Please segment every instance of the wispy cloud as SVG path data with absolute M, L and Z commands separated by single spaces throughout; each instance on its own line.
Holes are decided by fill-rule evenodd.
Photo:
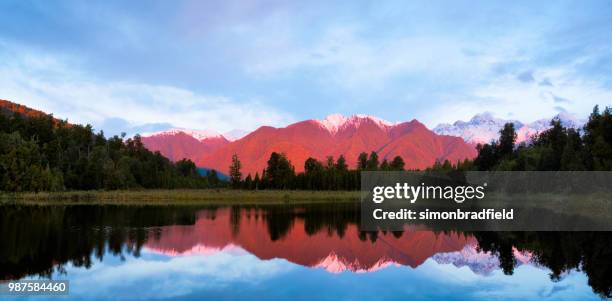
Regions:
M 279 111 L 253 98 L 236 100 L 222 95 L 208 95 L 169 85 L 156 85 L 125 81 L 103 81 L 79 72 L 72 71 L 70 64 L 59 59 L 45 55 L 28 53 L 22 56 L 11 56 L 12 63 L 0 65 L 0 89 L 2 97 L 53 113 L 60 118 L 66 118 L 79 123 L 91 123 L 99 129 L 104 129 L 116 135 L 122 126 L 124 130 L 171 126 L 198 129 L 214 129 L 220 131 L 227 131 L 237 128 L 255 128 L 262 125 L 283 125 L 292 120 L 291 114 Z

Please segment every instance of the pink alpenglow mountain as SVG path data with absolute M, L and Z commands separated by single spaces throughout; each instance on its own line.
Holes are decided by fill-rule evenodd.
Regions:
M 173 161 L 178 161 L 185 158 L 193 160 L 200 158 L 209 154 L 221 147 L 231 142 L 222 135 L 213 131 L 202 131 L 179 129 L 173 129 L 164 131 L 141 135 L 143 143 L 149 150 L 158 151 L 163 155 Z
M 232 155 L 237 154 L 243 165 L 243 174 L 254 174 L 263 171 L 272 152 L 285 153 L 298 172 L 303 170 L 306 159 L 312 157 L 323 161 L 328 156 L 338 157 L 344 155 L 349 165 L 355 167 L 359 153 L 377 151 L 381 162 L 385 159 L 390 160 L 399 155 L 404 159 L 407 168 L 414 169 L 418 168 L 422 169 L 433 165 L 436 160 L 456 162 L 468 158 L 473 158 L 476 154 L 474 147 L 464 142 L 461 138 L 436 134 L 416 120 L 398 123 L 392 123 L 372 116 L 356 115 L 350 117 L 334 114 L 323 120 L 307 120 L 295 123 L 283 128 L 263 126 L 242 138 L 222 146 L 206 156 L 195 158 L 197 166 L 225 171 L 230 164 Z
M 524 142 L 528 142 L 533 136 L 550 128 L 550 121 L 554 118 L 558 118 L 563 126 L 579 129 L 584 125 L 586 121 L 567 113 L 560 113 L 549 119 L 543 119 L 530 123 L 525 123 L 515 120 L 506 120 L 494 117 L 491 113 L 486 112 L 476 115 L 467 122 L 459 120 L 452 124 L 440 124 L 433 129 L 434 132 L 441 135 L 449 135 L 463 138 L 467 142 L 473 144 L 483 143 L 488 143 L 499 138 L 499 132 L 506 123 L 513 123 L 517 134 L 517 143 Z

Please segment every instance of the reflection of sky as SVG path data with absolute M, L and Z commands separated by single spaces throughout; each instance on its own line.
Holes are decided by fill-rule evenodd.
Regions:
M 330 300 L 359 299 L 405 299 L 408 295 L 414 300 L 489 300 L 493 299 L 536 300 L 598 300 L 587 283 L 587 276 L 573 270 L 557 283 L 551 281 L 547 271 L 531 265 L 522 265 L 516 268 L 513 276 L 505 276 L 499 269 L 485 277 L 475 274 L 467 267 L 459 268 L 451 264 L 440 264 L 431 259 L 415 269 L 403 266 L 392 266 L 374 273 L 359 274 L 350 272 L 335 274 L 329 273 L 322 269 L 313 269 L 293 264 L 281 259 L 263 261 L 248 253 L 232 249 L 206 255 L 172 257 L 146 252 L 139 258 L 128 256 L 123 262 L 117 257 L 107 255 L 102 262 L 97 262 L 89 269 L 66 267 L 67 275 L 57 277 L 70 279 L 70 298 L 63 296 L 47 297 L 53 299 L 93 300 L 92 295 L 100 299 L 119 300 L 171 300 L 232 299 L 301 300 L 324 299 Z M 30 298 L 41 301 L 41 295 Z

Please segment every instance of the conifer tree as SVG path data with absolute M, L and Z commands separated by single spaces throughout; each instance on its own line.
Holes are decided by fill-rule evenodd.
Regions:
M 379 161 L 378 154 L 375 152 L 373 151 L 371 152 L 366 164 L 366 169 L 369 170 L 374 171 L 378 169 L 379 165 Z
M 361 170 L 365 170 L 367 167 L 368 160 L 368 156 L 367 153 L 363 152 L 359 154 L 358 159 L 358 169 Z
M 384 171 L 388 171 L 390 170 L 390 166 L 387 160 L 388 159 L 383 159 L 383 161 L 380 166 L 380 170 Z
M 397 171 L 401 171 L 404 170 L 405 165 L 404 161 L 401 156 L 395 156 L 390 165 L 391 170 Z
M 348 168 L 345 157 L 342 155 L 340 155 L 337 160 L 335 166 L 336 170 L 341 171 L 347 171 L 348 169 Z
M 229 168 L 230 182 L 233 188 L 239 188 L 240 186 L 241 181 L 242 177 L 241 168 L 241 163 L 239 159 L 238 158 L 237 154 L 232 155 L 232 162 Z

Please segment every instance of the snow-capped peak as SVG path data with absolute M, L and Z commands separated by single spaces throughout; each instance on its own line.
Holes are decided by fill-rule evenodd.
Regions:
M 165 136 L 170 136 L 178 134 L 183 133 L 192 137 L 200 141 L 211 138 L 226 138 L 217 132 L 210 130 L 193 130 L 177 128 L 168 130 L 151 133 L 143 134 L 142 137 Z
M 496 120 L 496 118 L 494 118 L 491 112 L 485 112 L 474 115 L 469 122 L 474 123 L 493 122 L 497 121 Z
M 316 268 L 322 268 L 326 270 L 331 273 L 340 273 L 346 271 L 351 271 L 357 273 L 361 273 L 372 272 L 380 270 L 393 265 L 400 265 L 395 262 L 391 260 L 384 258 L 380 258 L 374 265 L 367 267 L 362 265 L 358 260 L 350 261 L 340 257 L 333 251 L 325 257 L 321 259 L 318 263 L 313 266 Z
M 475 244 L 468 244 L 460 251 L 440 253 L 434 255 L 431 259 L 440 264 L 452 264 L 457 267 L 467 267 L 474 273 L 479 275 L 488 276 L 495 270 L 499 269 L 500 265 L 499 257 L 489 252 L 480 252 Z M 513 247 L 512 251 L 518 265 L 529 264 L 536 265 L 533 261 L 533 254 L 525 251 L 520 251 Z
M 374 116 L 368 115 L 359 114 L 346 117 L 341 114 L 335 114 L 328 115 L 324 120 L 313 120 L 320 124 L 324 128 L 328 130 L 329 132 L 334 133 L 338 132 L 338 130 L 342 128 L 350 125 L 358 127 L 363 121 L 368 120 L 372 121 L 379 126 L 383 128 L 392 126 L 396 124 L 379 118 Z
M 332 132 L 337 132 L 337 131 L 342 125 L 346 123 L 347 119 L 346 117 L 340 114 L 332 114 L 327 116 L 324 120 L 317 120 L 321 125 L 329 131 Z
M 468 121 L 457 121 L 452 124 L 440 124 L 432 130 L 437 134 L 455 136 L 463 138 L 467 143 L 488 143 L 499 138 L 499 132 L 506 123 L 513 123 L 517 134 L 517 143 L 524 142 L 528 142 L 535 134 L 540 133 L 550 128 L 550 119 L 542 119 L 529 123 L 525 123 L 515 120 L 507 120 L 496 118 L 489 112 L 485 112 L 476 115 Z M 560 120 L 564 127 L 579 128 L 585 123 L 585 120 L 576 119 L 573 115 L 565 113 L 560 113 L 554 117 Z
M 239 129 L 236 129 L 223 133 L 223 136 L 229 141 L 234 141 L 242 138 L 248 134 L 250 132 L 243 130 Z

